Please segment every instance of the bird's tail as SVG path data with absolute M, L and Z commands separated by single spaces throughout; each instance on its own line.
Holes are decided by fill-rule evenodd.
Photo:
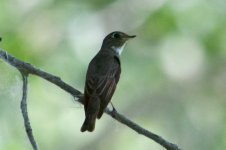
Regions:
M 85 120 L 81 128 L 81 132 L 83 132 L 87 131 L 92 132 L 94 130 L 95 126 L 96 117 L 94 116 L 87 116 L 85 119 Z
M 88 105 L 87 103 L 87 108 L 85 108 L 85 112 L 86 116 L 85 120 L 81 128 L 81 132 L 87 131 L 92 132 L 95 128 L 95 124 L 97 115 L 99 111 L 100 105 L 100 101 L 98 97 L 96 96 L 92 96 L 89 100 Z

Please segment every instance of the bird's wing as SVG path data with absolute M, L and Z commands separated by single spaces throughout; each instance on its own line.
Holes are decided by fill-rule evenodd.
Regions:
M 101 74 L 102 75 L 98 74 L 92 73 L 94 74 L 89 74 L 89 77 L 88 75 L 86 80 L 85 95 L 85 111 L 86 109 L 88 104 L 91 96 L 94 94 L 96 94 L 100 99 L 100 109 L 98 114 L 98 118 L 100 118 L 111 99 L 113 95 L 116 88 L 117 83 L 119 79 L 121 71 L 120 65 L 117 59 L 114 58 L 114 61 L 113 61 L 111 66 L 109 66 L 105 73 Z
M 99 86 L 98 90 L 101 102 L 100 109 L 97 117 L 100 119 L 104 111 L 111 99 L 115 91 L 116 87 L 117 84 L 120 76 L 121 70 L 120 65 L 117 60 L 114 60 L 114 67 L 109 71 L 107 75 L 102 78 L 100 83 Z

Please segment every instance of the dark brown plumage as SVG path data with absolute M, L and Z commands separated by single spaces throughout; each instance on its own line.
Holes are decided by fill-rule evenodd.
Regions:
M 85 114 L 86 118 L 81 128 L 82 133 L 87 130 L 91 132 L 94 131 L 96 118 L 100 119 L 104 111 L 111 99 L 115 91 L 117 84 L 119 80 L 121 71 L 120 62 L 120 55 L 122 51 L 126 41 L 131 38 L 133 38 L 136 36 L 130 36 L 122 32 L 116 31 L 106 36 L 103 42 L 102 46 L 100 50 L 97 54 L 91 61 L 88 68 L 86 76 L 86 80 L 84 94 L 84 104 Z

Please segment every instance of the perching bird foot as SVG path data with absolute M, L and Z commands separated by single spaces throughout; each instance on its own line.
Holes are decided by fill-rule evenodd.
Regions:
M 112 102 L 110 102 L 112 107 L 112 112 L 117 112 L 117 111 L 114 106 Z

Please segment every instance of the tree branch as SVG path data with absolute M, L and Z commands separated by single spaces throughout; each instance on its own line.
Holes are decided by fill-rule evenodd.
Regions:
M 62 89 L 69 93 L 74 97 L 78 98 L 78 101 L 83 104 L 83 100 L 82 99 L 83 95 L 82 93 L 63 81 L 58 77 L 46 72 L 39 69 L 35 67 L 28 63 L 22 61 L 6 53 L 8 52 L 1 50 L 0 51 L 0 58 L 2 59 L 6 62 L 15 67 L 19 70 L 22 70 L 28 74 L 32 74 L 40 77 L 45 79 L 50 82 L 58 86 Z M 133 122 L 124 116 L 113 109 L 114 110 L 107 109 L 104 111 L 113 118 L 132 129 L 138 133 L 143 135 L 153 140 L 161 145 L 168 150 L 180 150 L 176 144 L 171 143 L 159 136 L 146 129 L 143 128 L 137 124 Z M 27 131 L 26 124 L 25 126 L 25 127 Z
M 27 135 L 32 146 L 34 150 L 38 150 L 38 148 L 32 132 L 32 130 L 29 119 L 28 115 L 27 106 L 27 89 L 28 79 L 28 75 L 27 73 L 22 71 L 23 70 L 20 70 L 23 80 L 22 98 L 21 103 L 21 109 L 24 121 L 24 125 L 26 130 Z

